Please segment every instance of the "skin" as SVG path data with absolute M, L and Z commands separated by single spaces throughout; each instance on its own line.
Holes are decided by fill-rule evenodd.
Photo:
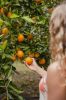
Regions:
M 41 77 L 45 77 L 47 75 L 47 71 L 42 68 L 39 67 L 36 62 L 34 58 L 31 59 L 33 59 L 33 63 L 30 65 L 29 65 L 25 62 L 24 61 L 25 64 L 29 69 L 34 71 L 38 73 Z
M 48 100 L 66 100 L 66 85 L 65 81 L 66 77 L 66 74 L 64 70 L 64 66 L 60 66 L 60 63 L 59 62 L 55 62 L 49 65 L 48 69 L 46 70 L 48 71 L 46 71 L 41 68 L 36 64 L 35 59 L 33 59 L 33 62 L 31 66 L 30 64 L 30 66 L 25 63 L 28 68 L 36 72 L 41 76 L 44 78 L 45 78 L 47 74 L 47 79 L 48 93 Z
M 61 67 L 59 63 L 60 62 L 55 62 L 49 66 L 47 72 L 47 79 L 48 93 L 48 100 L 66 100 L 66 81 L 65 83 L 66 78 L 66 74 L 63 67 L 65 66 L 63 66 Z

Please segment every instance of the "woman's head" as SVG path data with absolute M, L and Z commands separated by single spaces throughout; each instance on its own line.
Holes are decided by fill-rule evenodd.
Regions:
M 54 10 L 51 17 L 50 21 L 50 25 L 49 29 L 50 33 L 50 39 L 51 37 L 50 42 L 50 48 L 52 60 L 55 60 L 53 61 L 57 60 L 61 59 L 61 58 L 66 56 L 66 4 L 61 4 L 63 5 L 60 5 L 54 9 Z

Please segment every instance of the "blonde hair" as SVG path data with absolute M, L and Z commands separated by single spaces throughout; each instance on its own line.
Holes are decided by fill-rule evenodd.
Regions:
M 50 25 L 49 29 L 50 33 L 50 45 L 51 57 L 52 61 L 54 61 L 62 59 L 66 57 L 66 4 L 61 4 L 63 5 L 60 5 L 54 9 L 54 10 L 51 17 L 50 21 Z

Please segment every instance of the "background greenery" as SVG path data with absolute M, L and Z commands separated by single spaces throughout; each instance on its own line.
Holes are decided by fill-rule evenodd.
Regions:
M 24 59 L 28 56 L 35 57 L 35 58 L 37 62 L 40 66 L 44 66 L 44 67 L 48 65 L 50 60 L 49 47 L 49 34 L 48 29 L 49 23 L 49 19 L 52 12 L 52 11 L 56 5 L 60 3 L 63 0 L 0 0 L 0 98 L 3 100 L 15 100 L 16 96 L 18 99 L 16 100 L 23 100 L 22 96 L 19 95 L 22 93 L 22 90 L 20 90 L 16 87 L 12 81 L 12 73 L 16 71 L 16 70 L 13 66 L 13 62 L 16 60 L 21 61 L 23 64 Z M 25 37 L 24 38 L 22 42 L 20 42 L 18 40 L 18 35 L 21 34 Z M 25 55 L 20 58 L 17 54 L 18 50 L 21 50 L 24 54 Z

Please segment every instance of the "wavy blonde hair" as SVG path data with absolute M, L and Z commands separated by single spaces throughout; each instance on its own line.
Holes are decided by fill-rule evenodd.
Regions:
M 61 4 L 63 5 L 60 5 L 54 9 L 54 12 L 53 10 L 52 15 L 50 21 L 50 25 L 49 29 L 50 33 L 50 45 L 51 57 L 52 61 L 56 61 L 61 59 L 66 58 L 66 4 Z

